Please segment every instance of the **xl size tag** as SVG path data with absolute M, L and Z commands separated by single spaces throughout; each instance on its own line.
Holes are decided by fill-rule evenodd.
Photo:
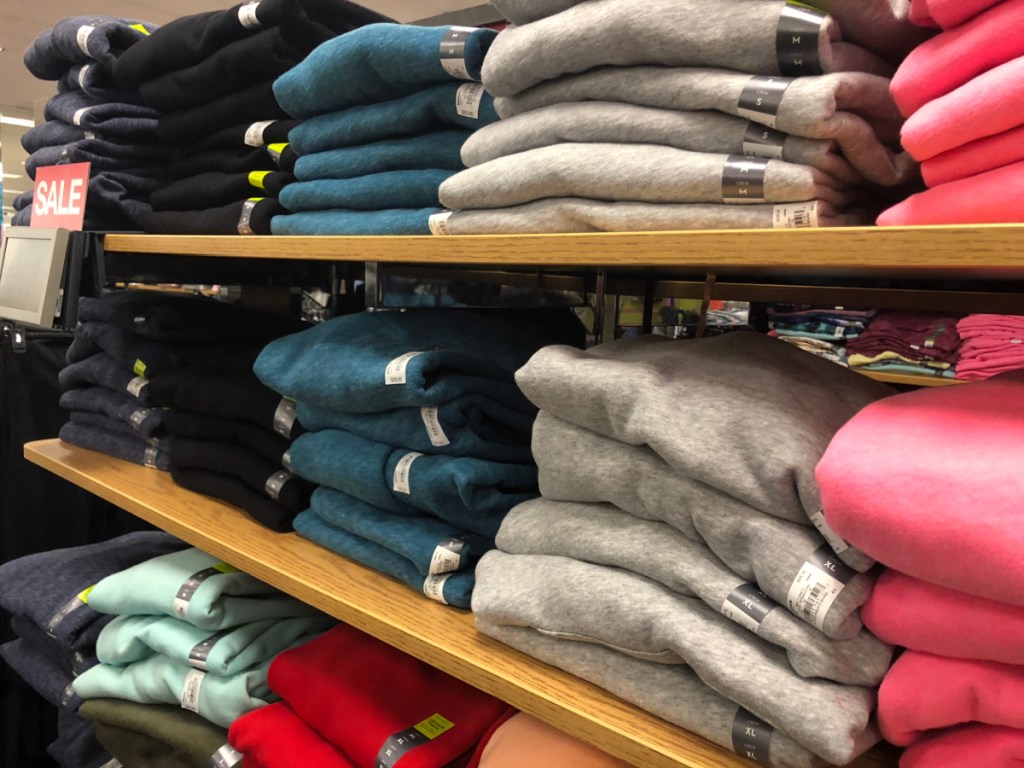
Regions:
M 769 765 L 769 760 L 771 739 L 774 731 L 773 727 L 740 706 L 734 719 L 732 733 L 733 748 L 735 753 L 757 763 Z

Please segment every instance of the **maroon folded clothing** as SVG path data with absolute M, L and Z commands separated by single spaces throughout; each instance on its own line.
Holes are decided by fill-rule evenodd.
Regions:
M 957 350 L 961 341 L 956 328 L 959 315 L 954 315 L 887 310 L 879 312 L 871 321 L 865 331 L 847 343 L 847 353 L 873 357 L 887 351 L 895 352 L 913 360 L 929 360 L 954 364 L 958 358 Z
M 230 727 L 228 735 L 229 743 L 244 756 L 244 768 L 358 768 L 357 764 L 341 751 L 327 742 L 297 716 L 285 702 L 278 702 L 257 709 L 235 720 Z

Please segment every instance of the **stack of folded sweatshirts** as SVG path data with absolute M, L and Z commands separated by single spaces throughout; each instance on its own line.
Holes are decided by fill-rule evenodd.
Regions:
M 350 626 L 340 625 L 301 647 L 281 653 L 270 666 L 269 686 L 282 700 L 242 718 L 232 725 L 229 735 L 231 745 L 243 754 L 246 768 L 277 768 L 284 765 L 351 768 L 401 763 L 426 768 L 465 765 L 490 730 L 506 718 L 511 708 L 505 703 Z
M 1019 0 L 974 0 L 968 3 L 945 0 L 913 0 L 912 18 L 925 25 L 943 30 L 911 53 L 892 80 L 893 97 L 907 120 L 902 133 L 903 146 L 920 162 L 924 180 L 930 189 L 915 195 L 884 212 L 877 221 L 883 225 L 907 225 L 1024 222 L 1024 115 L 1017 106 L 1024 95 L 1024 3 Z
M 512 509 L 502 524 L 495 549 L 480 560 L 472 606 L 481 631 L 599 685 L 676 724 L 765 764 L 795 766 L 848 763 L 878 740 L 872 721 L 876 687 L 890 664 L 891 648 L 864 630 L 857 611 L 872 591 L 871 561 L 831 533 L 821 522 L 814 468 L 834 433 L 860 408 L 891 393 L 887 387 L 762 334 L 739 332 L 703 340 L 673 341 L 654 336 L 610 342 L 582 351 L 556 345 L 539 351 L 515 378 L 540 410 L 532 437 L 542 496 Z
M 110 762 L 110 757 L 95 740 L 92 725 L 78 715 L 81 700 L 70 687 L 75 677 L 96 664 L 96 640 L 109 619 L 88 604 L 89 588 L 110 574 L 148 559 L 184 548 L 184 543 L 162 531 L 130 534 L 102 543 L 29 555 L 0 566 L 0 605 L 13 614 L 12 625 L 18 638 L 0 647 L 0 656 L 44 698 L 57 709 L 59 739 L 47 749 L 58 764 L 67 768 L 98 768 Z
M 270 217 L 282 210 L 276 198 L 292 177 L 276 167 L 265 146 L 287 140 L 287 132 L 294 124 L 277 104 L 272 89 L 273 80 L 299 62 L 323 42 L 362 25 L 389 19 L 346 0 L 262 0 L 240 4 L 226 10 L 201 13 L 176 19 L 145 40 L 139 48 L 118 62 L 115 73 L 119 83 L 138 88 L 144 104 L 160 112 L 158 135 L 165 146 L 177 148 L 171 168 L 172 183 L 153 197 L 153 212 L 142 220 L 148 232 L 183 234 L 270 234 Z
M 847 343 L 861 334 L 874 314 L 875 310 L 852 310 L 841 308 L 812 307 L 805 305 L 777 305 L 768 307 L 767 312 L 770 331 L 769 335 L 777 337 L 803 350 L 843 365 L 847 365 Z
M 143 704 L 176 704 L 225 729 L 233 720 L 275 699 L 266 682 L 269 664 L 278 653 L 307 641 L 337 623 L 316 610 L 197 549 L 191 548 L 153 558 L 105 577 L 88 592 L 89 605 L 99 613 L 116 615 L 100 632 L 95 644 L 98 663 L 76 677 L 71 687 L 81 699 L 116 698 Z
M 900 765 L 906 768 L 936 768 L 954 765 L 1012 766 L 1024 760 L 1024 615 L 1024 567 L 1020 501 L 1024 488 L 1018 460 L 1024 447 L 1024 375 L 1009 373 L 961 387 L 929 388 L 903 394 L 868 406 L 839 431 L 817 469 L 825 515 L 833 529 L 888 567 L 864 612 L 865 623 L 883 639 L 908 648 L 882 682 L 878 718 L 885 738 L 908 749 Z
M 960 320 L 956 326 L 962 342 L 959 351 L 959 360 L 956 366 L 956 378 L 971 380 L 985 379 L 1009 371 L 1024 369 L 1024 318 L 1012 315 L 972 314 Z
M 26 52 L 23 60 L 30 72 L 40 79 L 57 80 L 59 93 L 48 102 L 44 110 L 45 123 L 24 133 L 21 144 L 29 155 L 25 165 L 29 177 L 34 179 L 38 167 L 67 163 L 91 162 L 91 169 L 84 225 L 86 229 L 138 229 L 141 218 L 148 210 L 148 195 L 164 183 L 166 172 L 164 154 L 157 139 L 157 112 L 142 105 L 137 88 L 117 86 L 112 72 L 121 55 L 158 28 L 154 24 L 103 16 L 83 16 L 64 19 L 38 36 Z M 31 197 L 20 197 L 14 224 L 29 224 Z
M 430 216 L 439 213 L 439 186 L 464 166 L 459 153 L 473 130 L 497 120 L 492 99 L 478 82 L 485 55 L 496 34 L 493 30 L 458 27 L 422 27 L 376 23 L 324 43 L 302 63 L 279 78 L 273 88 L 282 109 L 304 122 L 289 133 L 290 145 L 297 157 L 294 172 L 299 181 L 283 192 L 280 201 L 292 214 L 274 220 L 274 234 L 430 234 Z
M 313 494 L 310 508 L 294 519 L 298 533 L 332 550 L 396 578 L 432 598 L 459 607 L 468 607 L 477 559 L 489 548 L 506 512 L 521 501 L 536 496 L 537 478 L 528 443 L 536 410 L 513 382 L 514 371 L 549 340 L 537 326 L 447 309 L 406 312 L 369 312 L 338 317 L 310 330 L 269 344 L 256 362 L 255 372 L 265 384 L 296 402 L 298 420 L 308 432 L 298 437 L 289 452 L 289 466 L 296 474 L 321 485 Z
M 907 21 L 907 0 L 833 0 L 821 3 L 831 14 L 783 0 L 741 0 L 729 3 L 727 14 L 716 0 L 595 0 L 546 3 L 535 0 L 499 0 L 494 4 L 515 25 L 499 34 L 483 66 L 483 82 L 503 120 L 474 134 L 462 150 L 468 169 L 442 185 L 441 202 L 455 211 L 446 223 L 450 234 L 830 226 L 863 223 L 864 213 L 857 208 L 869 188 L 900 186 L 915 175 L 913 159 L 897 150 L 901 118 L 887 89 L 894 63 L 925 34 Z
M 893 310 L 885 310 L 877 313 L 864 332 L 847 343 L 847 364 L 855 370 L 949 378 L 954 377 L 960 356 L 961 338 L 958 332 L 959 315 Z

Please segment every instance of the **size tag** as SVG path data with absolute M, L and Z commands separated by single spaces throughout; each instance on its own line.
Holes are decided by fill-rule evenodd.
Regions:
M 290 472 L 294 472 L 294 468 L 292 462 L 292 457 L 289 449 L 285 451 L 281 458 L 282 465 L 286 470 Z
M 296 405 L 294 400 L 284 397 L 280 402 L 273 416 L 273 427 L 275 432 L 286 438 L 290 438 L 292 429 L 296 419 Z
M 827 523 L 821 507 L 818 511 L 811 515 L 809 519 L 826 541 L 835 553 L 840 554 L 849 549 L 850 545 L 832 529 Z M 842 337 L 844 330 L 842 327 L 837 327 L 836 332 L 837 338 Z
M 261 190 L 265 189 L 264 183 L 265 179 L 272 171 L 251 171 L 248 175 L 248 183 L 253 187 Z
M 124 768 L 123 764 L 115 758 L 114 758 L 99 768 Z
M 724 203 L 755 203 L 764 202 L 764 183 L 768 160 L 757 158 L 749 158 L 738 155 L 730 155 L 727 160 L 723 169 L 722 182 L 722 198 Z
M 267 120 L 253 123 L 246 131 L 244 137 L 244 143 L 249 146 L 256 147 L 260 147 L 265 144 L 264 135 L 266 128 L 273 124 L 276 120 Z
M 451 573 L 442 574 L 427 576 L 424 581 L 423 590 L 424 595 L 431 599 L 442 603 L 448 605 L 443 593 L 443 585 L 449 579 L 452 574 Z
M 771 739 L 774 731 L 773 727 L 740 706 L 735 716 L 732 729 L 732 739 L 734 752 L 756 763 L 770 765 L 769 759 Z
M 47 626 L 47 634 L 54 638 L 56 629 L 61 622 L 71 613 L 78 609 L 87 605 L 88 597 L 94 586 L 90 587 L 77 594 L 61 607 L 50 620 Z
M 429 440 L 434 447 L 442 447 L 450 445 L 450 441 L 447 437 L 439 420 L 439 410 L 437 406 L 420 407 L 421 417 L 427 432 Z
M 448 220 L 454 211 L 447 210 L 430 215 L 428 222 L 429 229 L 432 235 L 439 236 L 445 236 L 450 235 L 448 227 Z
M 755 122 L 775 128 L 778 114 L 780 110 L 783 96 L 786 90 L 793 81 L 791 78 L 768 76 L 753 76 L 744 87 L 740 95 L 737 106 L 737 114 Z
M 286 483 L 296 476 L 285 470 L 280 470 L 269 477 L 266 481 L 265 486 L 265 490 L 268 496 L 275 500 L 278 500 L 281 492 Z
M 441 574 L 453 572 L 458 570 L 462 561 L 462 553 L 465 547 L 465 537 L 460 538 L 452 537 L 443 540 L 436 546 L 429 565 L 429 575 Z
M 84 54 L 90 56 L 92 55 L 88 45 L 88 42 L 91 35 L 95 30 L 95 27 L 91 25 L 83 25 L 78 28 L 76 35 L 76 41 L 79 48 Z
M 777 607 L 776 603 L 752 584 L 740 584 L 725 600 L 721 608 L 721 613 L 725 616 L 751 631 L 757 634 L 761 624 L 770 611 Z
M 259 4 L 258 0 L 255 2 L 251 2 L 241 5 L 238 10 L 238 19 L 242 26 L 247 29 L 259 29 L 262 25 L 256 14 Z
M 385 373 L 385 385 L 403 385 L 407 383 L 406 375 L 408 363 L 416 357 L 423 354 L 423 351 L 408 352 L 394 359 L 386 366 Z
M 130 380 L 126 388 L 129 393 L 134 397 L 138 398 L 141 394 L 144 388 L 149 385 L 149 380 L 142 376 L 137 376 Z
M 180 699 L 181 708 L 194 712 L 198 714 L 199 710 L 200 692 L 206 673 L 192 668 L 187 674 L 184 683 Z
M 130 422 L 135 430 L 139 430 L 146 419 L 151 413 L 151 409 L 145 408 L 141 408 L 134 410 L 130 416 Z
M 147 369 L 147 365 L 140 359 L 136 359 L 133 365 L 133 371 L 136 375 L 140 377 L 145 376 Z
M 393 491 L 397 493 L 411 494 L 409 479 L 410 477 L 411 466 L 415 460 L 424 454 L 416 452 L 409 452 L 398 461 L 393 472 Z
M 823 74 L 819 52 L 819 37 L 828 15 L 817 9 L 800 4 L 789 2 L 782 8 L 777 29 L 776 45 L 779 70 L 781 74 L 789 76 L 802 76 Z
M 775 159 L 782 159 L 787 134 L 754 122 L 750 122 L 744 136 L 742 148 L 745 156 Z
M 280 143 L 281 142 L 267 145 L 267 151 L 271 158 L 279 169 L 281 166 L 281 155 L 288 146 L 288 142 Z
M 86 660 L 84 654 L 80 651 L 76 651 L 72 658 L 72 674 L 77 677 L 83 670 Z
M 209 764 L 209 768 L 234 768 L 242 762 L 244 755 L 236 750 L 229 744 L 225 744 L 212 755 Z
M 773 211 L 773 228 L 815 228 L 819 226 L 818 201 L 809 202 L 791 203 L 775 205 Z
M 231 629 L 224 629 L 214 634 L 200 642 L 191 649 L 188 656 L 188 661 L 189 665 L 204 672 L 207 671 L 207 664 L 209 655 L 215 645 L 224 637 L 234 630 Z
M 219 574 L 227 574 L 239 572 L 235 568 L 222 562 L 197 572 L 188 578 L 179 589 L 174 599 L 172 606 L 173 613 L 178 619 L 187 620 L 191 600 L 201 585 L 210 578 Z
M 79 72 L 78 81 L 80 88 L 84 90 L 86 87 L 86 82 L 90 69 L 92 65 L 88 64 L 82 66 Z
M 84 131 L 83 134 L 85 139 L 90 140 L 94 140 L 96 137 L 95 133 L 91 131 Z
M 153 468 L 157 468 L 157 461 L 159 453 L 159 449 L 153 445 L 148 445 L 145 450 L 143 460 L 144 467 Z
M 466 83 L 458 88 L 456 94 L 456 110 L 458 115 L 474 119 L 479 119 L 479 111 L 485 91 L 484 86 L 480 83 Z
M 825 618 L 830 608 L 844 588 L 857 574 L 837 558 L 835 554 L 826 544 L 813 551 L 802 566 L 788 592 L 787 603 L 791 612 L 820 629 L 824 628 Z
M 435 739 L 452 728 L 454 724 L 439 714 L 435 714 L 412 727 L 389 736 L 380 750 L 373 764 L 373 768 L 393 768 L 400 759 L 411 750 Z
M 254 232 L 251 227 L 251 221 L 253 210 L 258 203 L 265 198 L 249 198 L 243 205 L 239 220 L 237 226 L 238 233 L 242 235 L 252 235 Z
M 89 106 L 78 109 L 73 115 L 72 119 L 74 126 L 81 126 L 81 122 L 83 118 L 93 107 Z
M 440 46 L 440 63 L 444 70 L 452 77 L 465 80 L 476 80 L 469 74 L 465 60 L 465 44 L 470 34 L 477 30 L 470 27 L 452 26 L 443 35 Z

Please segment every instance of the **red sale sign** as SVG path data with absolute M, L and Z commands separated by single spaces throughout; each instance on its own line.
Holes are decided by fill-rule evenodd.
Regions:
M 59 227 L 79 232 L 83 227 L 91 164 L 87 162 L 73 164 L 39 167 L 36 172 L 32 212 L 30 226 L 35 227 Z

